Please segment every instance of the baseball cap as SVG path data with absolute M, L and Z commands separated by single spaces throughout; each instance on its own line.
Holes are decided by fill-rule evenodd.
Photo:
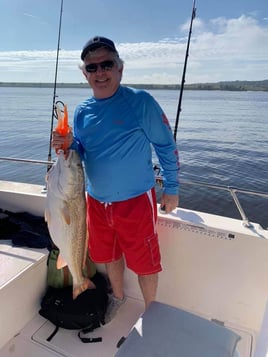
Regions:
M 93 51 L 102 46 L 107 47 L 110 51 L 118 53 L 116 49 L 113 41 L 105 37 L 100 36 L 96 36 L 88 40 L 88 41 L 83 48 L 81 55 L 81 58 L 83 61 L 89 51 Z

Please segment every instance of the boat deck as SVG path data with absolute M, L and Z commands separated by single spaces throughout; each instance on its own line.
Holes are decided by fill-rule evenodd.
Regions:
M 115 319 L 107 324 L 86 335 L 86 337 L 102 337 L 102 342 L 85 344 L 80 341 L 77 330 L 60 329 L 49 343 L 47 339 L 56 327 L 37 313 L 40 307 L 40 299 L 45 286 L 45 279 L 47 251 L 45 250 L 12 247 L 11 241 L 0 241 L 0 264 L 6 269 L 1 269 L 0 290 L 1 301 L 7 302 L 1 306 L 1 316 L 5 322 L 5 337 L 1 332 L 2 340 L 6 338 L 7 342 L 0 351 L 1 357 L 21 357 L 23 350 L 23 355 L 30 357 L 45 357 L 54 356 L 83 357 L 88 355 L 102 357 L 110 357 L 115 355 L 118 349 L 117 344 L 122 337 L 126 337 L 135 323 L 143 312 L 143 302 L 140 298 L 127 297 L 126 303 L 122 306 Z M 226 326 L 241 336 L 236 356 L 251 357 L 254 334 L 249 331 L 242 331 L 234 326 Z M 18 285 L 20 285 L 20 297 L 13 294 L 18 291 Z M 14 297 L 11 304 L 10 296 Z M 31 316 L 34 310 L 35 315 Z M 31 315 L 30 323 L 28 320 Z
M 23 349 L 23 355 L 29 357 L 69 356 L 76 357 L 86 357 L 90 356 L 107 357 L 113 357 L 117 351 L 117 344 L 122 337 L 127 335 L 143 310 L 143 302 L 136 299 L 128 298 L 126 302 L 122 307 L 116 319 L 86 335 L 86 337 L 102 337 L 102 342 L 85 344 L 80 341 L 77 330 L 68 330 L 60 328 L 59 330 L 50 342 L 45 341 L 55 329 L 54 325 L 37 314 L 25 327 L 22 331 L 15 336 L 3 349 L 0 353 L 2 357 L 22 357 L 21 352 Z
M 21 350 L 24 356 L 31 357 L 48 357 L 52 356 L 81 357 L 95 356 L 102 357 L 111 357 L 115 355 L 118 349 L 117 344 L 124 335 L 125 338 L 139 317 L 143 310 L 143 302 L 139 300 L 131 298 L 127 298 L 126 302 L 122 307 L 113 321 L 107 325 L 105 325 L 86 335 L 86 337 L 102 337 L 102 342 L 85 344 L 80 341 L 77 335 L 78 331 L 74 330 L 59 329 L 59 330 L 50 342 L 46 340 L 54 330 L 55 326 L 37 314 L 18 334 L 7 343 L 1 351 L 1 357 L 21 357 Z M 240 340 L 234 357 L 250 357 L 252 349 L 252 337 L 250 333 L 233 328 L 231 329 L 240 335 L 242 339 Z
M 0 308 L 1 323 L 0 352 L 1 357 L 11 356 L 14 357 L 22 357 L 21 351 L 23 351 L 23 355 L 28 357 L 45 356 L 88 356 L 89 350 L 92 356 L 112 357 L 117 351 L 117 344 L 122 337 L 127 335 L 132 327 L 143 311 L 144 305 L 142 299 L 127 298 L 126 302 L 121 308 L 117 318 L 110 323 L 86 335 L 86 337 L 102 337 L 103 341 L 102 343 L 85 344 L 80 341 L 77 330 L 72 330 L 60 329 L 50 342 L 45 341 L 56 328 L 53 324 L 39 315 L 40 303 L 46 287 L 46 264 L 48 252 L 46 249 L 32 249 L 21 247 L 13 247 L 10 240 L 0 240 L 0 299 L 1 303 Z

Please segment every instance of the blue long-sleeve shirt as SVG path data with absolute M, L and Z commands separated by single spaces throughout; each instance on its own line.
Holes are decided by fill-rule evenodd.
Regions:
M 164 189 L 167 194 L 178 194 L 178 175 L 179 167 L 178 154 L 169 123 L 162 109 L 150 94 L 142 90 L 136 90 L 132 88 L 120 86 L 116 93 L 111 97 L 103 99 L 91 97 L 83 102 L 76 108 L 74 116 L 74 142 L 71 147 L 79 151 L 84 161 L 88 181 L 87 190 L 90 195 L 101 202 L 112 202 L 125 200 L 140 195 L 155 186 L 155 180 L 152 162 L 151 144 L 153 145 L 163 171 L 164 183 Z

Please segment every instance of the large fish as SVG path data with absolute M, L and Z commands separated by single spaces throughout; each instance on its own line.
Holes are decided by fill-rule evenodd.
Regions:
M 83 167 L 78 153 L 74 150 L 70 150 L 66 158 L 63 150 L 58 151 L 58 157 L 56 162 L 49 171 L 47 175 L 47 194 L 45 212 L 45 217 L 51 237 L 54 243 L 60 249 L 60 257 L 57 264 L 58 269 L 67 264 L 72 275 L 73 281 L 73 298 L 75 299 L 80 293 L 89 288 L 95 287 L 92 281 L 83 276 L 82 270 L 85 263 L 87 248 L 86 215 L 85 185 Z

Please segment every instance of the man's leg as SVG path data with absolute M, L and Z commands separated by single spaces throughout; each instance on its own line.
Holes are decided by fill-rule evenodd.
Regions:
M 114 297 L 115 297 L 121 300 L 124 298 L 123 282 L 124 268 L 124 260 L 122 256 L 119 260 L 108 263 L 106 263 L 106 269 L 112 288 Z
M 125 259 L 121 258 L 119 260 L 108 263 L 106 263 L 106 270 L 112 287 L 113 293 L 113 294 L 109 296 L 109 301 L 105 317 L 105 322 L 108 323 L 114 318 L 117 312 L 120 307 L 125 301 L 124 291 L 123 286 L 124 264 L 124 260 Z
M 157 291 L 158 283 L 158 273 L 154 273 L 156 274 L 144 275 L 139 275 L 138 278 L 139 283 L 143 296 L 145 304 L 145 309 L 147 309 L 150 303 L 155 300 Z

